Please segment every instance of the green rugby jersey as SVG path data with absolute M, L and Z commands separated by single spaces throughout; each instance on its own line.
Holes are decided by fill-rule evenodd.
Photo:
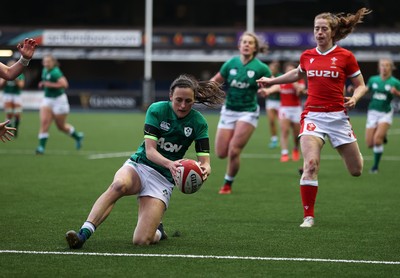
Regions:
M 171 102 L 167 101 L 161 101 L 152 104 L 147 111 L 145 121 L 145 125 L 151 126 L 154 132 L 149 132 L 145 130 L 145 134 L 144 138 L 152 139 L 157 141 L 157 151 L 162 155 L 170 160 L 175 161 L 183 158 L 186 152 L 191 145 L 193 141 L 209 138 L 208 131 L 208 125 L 205 119 L 201 113 L 193 109 L 190 112 L 186 117 L 178 119 L 172 108 Z M 135 153 L 131 157 L 132 160 L 146 165 L 151 167 L 160 173 L 172 183 L 175 183 L 168 168 L 165 168 L 150 161 L 146 156 L 145 142 L 144 140 Z M 209 150 L 196 151 L 198 156 L 209 156 Z
M 371 100 L 368 107 L 368 110 L 373 110 L 381 112 L 388 112 L 392 110 L 391 103 L 393 99 L 393 95 L 390 91 L 393 86 L 398 90 L 400 90 L 400 80 L 392 76 L 386 80 L 382 80 L 379 74 L 374 76 L 370 77 L 367 83 L 368 88 L 370 93 L 372 93 Z
M 228 87 L 227 94 L 225 102 L 226 108 L 235 111 L 256 111 L 258 102 L 257 101 L 257 95 L 258 85 L 255 81 L 263 76 L 267 77 L 271 77 L 271 72 L 268 66 L 255 57 L 245 65 L 240 61 L 240 56 L 236 56 L 224 63 L 220 70 L 220 74 L 225 80 Z
M 15 80 L 8 81 L 6 81 L 6 83 L 4 87 L 4 93 L 8 94 L 12 94 L 19 95 L 21 94 L 21 88 L 17 86 L 16 82 L 14 81 L 17 80 L 25 80 L 25 78 L 24 74 L 20 74 Z
M 59 67 L 53 67 L 52 69 L 48 70 L 45 68 L 43 68 L 42 75 L 42 81 L 44 81 L 57 82 L 60 78 L 64 76 L 62 72 Z M 44 88 L 45 93 L 45 97 L 54 98 L 55 98 L 65 93 L 65 92 L 64 88 L 57 88 L 59 89 L 53 88 L 48 88 Z

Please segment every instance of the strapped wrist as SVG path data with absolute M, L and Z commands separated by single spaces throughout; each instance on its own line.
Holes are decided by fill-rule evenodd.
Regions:
M 21 55 L 20 59 L 17 61 L 20 63 L 24 66 L 26 67 L 28 66 L 31 59 L 27 59 L 25 58 Z

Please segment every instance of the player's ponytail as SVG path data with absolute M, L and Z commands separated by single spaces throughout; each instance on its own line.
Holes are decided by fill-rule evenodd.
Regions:
M 326 19 L 329 23 L 332 30 L 333 36 L 333 41 L 334 43 L 344 38 L 348 35 L 354 31 L 355 27 L 358 23 L 362 23 L 364 16 L 370 14 L 372 11 L 366 8 L 361 8 L 354 14 L 349 14 L 351 13 L 346 14 L 342 13 L 335 14 L 329 13 L 322 13 L 316 16 L 314 20 L 321 19 Z
M 207 106 L 213 106 L 224 103 L 225 92 L 222 89 L 222 85 L 215 81 L 197 81 L 194 77 L 184 74 L 174 80 L 170 87 L 170 93 L 173 94 L 175 88 L 190 88 L 193 90 L 196 103 L 200 103 Z

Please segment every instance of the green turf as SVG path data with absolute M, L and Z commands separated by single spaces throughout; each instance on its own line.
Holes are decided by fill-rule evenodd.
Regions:
M 137 217 L 136 197 L 127 197 L 120 200 L 109 217 L 79 252 L 149 254 L 179 254 L 233 256 L 391 261 L 400 261 L 400 201 L 399 174 L 400 156 L 399 140 L 400 120 L 395 119 L 378 176 L 369 174 L 372 152 L 364 147 L 364 116 L 353 116 L 352 122 L 366 160 L 364 174 L 358 178 L 350 177 L 336 152 L 328 144 L 324 147 L 319 178 L 320 187 L 316 210 L 316 225 L 311 229 L 301 229 L 302 211 L 298 185 L 299 176 L 297 172 L 300 162 L 279 163 L 279 150 L 268 150 L 268 131 L 264 114 L 257 129 L 245 150 L 241 170 L 234 184 L 234 193 L 226 197 L 216 194 L 223 180 L 226 161 L 212 157 L 213 173 L 200 191 L 192 195 L 185 195 L 175 190 L 164 220 L 165 229 L 170 235 L 175 231 L 180 231 L 181 237 L 171 237 L 157 245 L 146 247 L 133 247 L 131 240 Z M 52 127 L 45 156 L 34 156 L 34 150 L 37 143 L 38 113 L 26 112 L 20 128 L 19 139 L 0 146 L 1 163 L 0 178 L 0 250 L 69 251 L 64 238 L 65 231 L 80 228 L 94 202 L 110 183 L 115 172 L 124 162 L 127 157 L 90 160 L 90 155 L 101 153 L 126 152 L 134 151 L 142 140 L 143 113 L 73 113 L 69 118 L 78 130 L 86 133 L 82 151 L 76 151 L 72 140 Z M 391 277 L 400 275 L 400 265 L 315 262 L 261 261 L 222 259 L 131 257 L 102 257 L 0 253 L 0 277 L 7 277 L 97 277 L 119 277 L 123 276 L 152 277 Z M 210 135 L 213 142 L 218 114 L 206 114 L 210 127 Z M 193 157 L 193 151 L 187 155 Z

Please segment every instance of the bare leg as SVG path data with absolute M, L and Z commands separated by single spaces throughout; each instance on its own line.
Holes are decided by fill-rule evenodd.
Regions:
M 66 122 L 68 114 L 59 114 L 54 116 L 56 125 L 58 129 L 59 130 L 67 134 L 70 134 L 72 127 L 71 125 Z
M 107 218 L 117 200 L 124 196 L 133 195 L 137 194 L 140 190 L 141 186 L 140 178 L 135 170 L 128 166 L 122 166 L 117 172 L 112 183 L 109 187 L 97 200 L 93 206 L 87 220 L 92 223 L 97 227 Z
M 336 148 L 339 153 L 343 159 L 347 169 L 352 176 L 360 176 L 362 172 L 363 168 L 363 159 L 358 146 L 357 142 L 353 142 L 351 143 L 342 145 Z
M 138 245 L 147 245 L 156 243 L 161 239 L 161 234 L 157 232 L 157 228 L 161 221 L 166 208 L 165 204 L 161 200 L 151 197 L 145 196 L 139 198 L 139 209 L 137 226 L 136 226 L 133 237 L 133 244 Z
M 321 150 L 324 144 L 321 138 L 315 136 L 307 135 L 303 135 L 300 139 L 301 149 L 303 154 L 304 162 L 303 166 L 304 170 L 300 182 L 300 190 L 302 201 L 303 207 L 304 221 L 299 227 L 312 227 L 314 224 L 314 208 L 317 194 L 318 190 L 318 175 L 320 163 L 320 158 Z
M 222 159 L 227 157 L 228 153 L 229 145 L 234 133 L 234 129 L 228 129 L 218 128 L 215 141 L 215 152 L 217 156 L 217 157 Z
M 251 136 L 255 129 L 254 126 L 246 122 L 238 121 L 231 141 L 230 140 L 228 155 L 227 174 L 232 177 L 236 176 L 239 170 L 240 166 L 240 155 L 243 149 L 249 140 Z

